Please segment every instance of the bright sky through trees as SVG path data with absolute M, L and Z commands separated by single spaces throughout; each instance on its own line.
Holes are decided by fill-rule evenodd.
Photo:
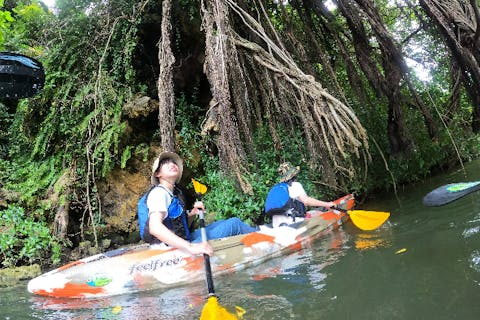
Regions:
M 50 8 L 54 7 L 55 5 L 55 0 L 40 0 L 44 3 Z
M 413 69 L 419 78 L 419 79 L 423 81 L 427 81 L 431 80 L 430 77 L 428 70 L 424 67 L 413 60 L 407 57 L 406 62 L 407 60 L 407 65 Z M 40 0 L 43 2 L 50 8 L 53 8 L 55 5 L 55 0 Z M 336 9 L 336 5 L 330 0 L 328 0 L 325 4 L 329 9 L 330 10 L 334 10 Z M 288 1 L 289 0 L 278 0 L 278 2 L 282 2 L 287 5 Z

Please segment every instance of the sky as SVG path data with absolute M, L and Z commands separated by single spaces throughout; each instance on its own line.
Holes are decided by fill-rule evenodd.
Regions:
M 51 8 L 52 7 L 55 5 L 55 0 L 39 0 L 43 2 L 47 5 L 47 6 Z

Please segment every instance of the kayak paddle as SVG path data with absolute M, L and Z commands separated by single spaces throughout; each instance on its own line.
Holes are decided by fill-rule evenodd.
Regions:
M 472 182 L 464 182 L 447 184 L 439 187 L 433 190 L 426 195 L 423 199 L 423 204 L 427 206 L 439 206 L 444 205 L 467 195 L 473 192 L 480 190 L 480 181 L 474 181 Z
M 236 315 L 231 313 L 224 307 L 219 304 L 217 295 L 215 293 L 211 268 L 210 260 L 210 256 L 204 253 L 204 262 L 206 275 L 206 279 L 208 291 L 207 303 L 205 304 L 201 313 L 200 320 L 229 320 L 240 319 Z M 192 183 L 198 200 L 200 200 L 202 195 L 206 193 L 207 187 L 194 179 L 192 179 Z M 204 214 L 203 210 L 199 210 L 199 222 L 201 230 L 201 234 L 202 242 L 207 242 L 207 236 L 205 228 Z
M 362 230 L 373 230 L 379 227 L 389 218 L 390 214 L 389 212 L 372 211 L 358 210 L 347 210 L 337 207 L 333 207 L 333 209 L 341 211 L 347 213 L 350 217 L 355 226 Z
M 207 286 L 208 290 L 208 296 L 206 304 L 205 304 L 201 313 L 200 320 L 212 320 L 216 319 L 221 320 L 239 319 L 236 315 L 231 313 L 224 307 L 219 304 L 217 295 L 215 293 L 209 255 L 204 254 L 204 260 Z M 205 242 L 207 241 L 207 237 L 205 227 L 203 210 L 199 210 L 199 220 L 201 231 L 202 241 Z
M 43 88 L 45 80 L 44 68 L 40 62 L 27 56 L 15 53 L 5 52 L 0 52 L 0 98 L 18 99 L 32 96 L 38 93 Z

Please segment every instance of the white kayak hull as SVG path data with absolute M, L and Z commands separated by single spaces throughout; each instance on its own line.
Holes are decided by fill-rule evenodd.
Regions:
M 44 296 L 68 298 L 95 298 L 177 286 L 205 279 L 203 255 L 191 255 L 184 251 L 163 245 L 140 244 L 135 246 L 126 247 L 88 257 L 68 264 L 53 270 L 29 281 L 28 286 L 29 292 Z M 208 241 L 214 247 L 214 254 L 210 259 L 213 276 L 230 273 L 260 264 L 265 261 L 306 247 L 313 240 L 336 228 L 348 219 L 348 215 L 342 212 L 334 210 L 316 215 L 292 226 L 288 226 L 273 228 L 266 226 L 261 226 L 258 232 Z M 334 201 L 346 209 L 351 209 L 355 203 L 351 194 Z

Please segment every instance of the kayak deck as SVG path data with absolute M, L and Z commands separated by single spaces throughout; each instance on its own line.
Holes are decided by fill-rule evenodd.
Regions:
M 205 279 L 203 255 L 191 255 L 184 251 L 163 245 L 140 244 L 135 246 L 121 248 L 81 259 L 58 268 L 31 280 L 28 284 L 28 290 L 32 293 L 45 296 L 72 298 L 94 298 L 171 287 Z M 273 228 L 266 226 L 260 226 L 260 231 L 209 241 L 214 250 L 214 254 L 210 259 L 213 275 L 220 275 L 235 272 L 261 263 L 265 261 L 303 248 L 309 245 L 311 241 L 338 227 L 348 219 L 348 214 L 335 210 L 315 214 L 311 217 L 293 225 Z M 334 202 L 348 210 L 354 206 L 353 195 L 347 195 Z

